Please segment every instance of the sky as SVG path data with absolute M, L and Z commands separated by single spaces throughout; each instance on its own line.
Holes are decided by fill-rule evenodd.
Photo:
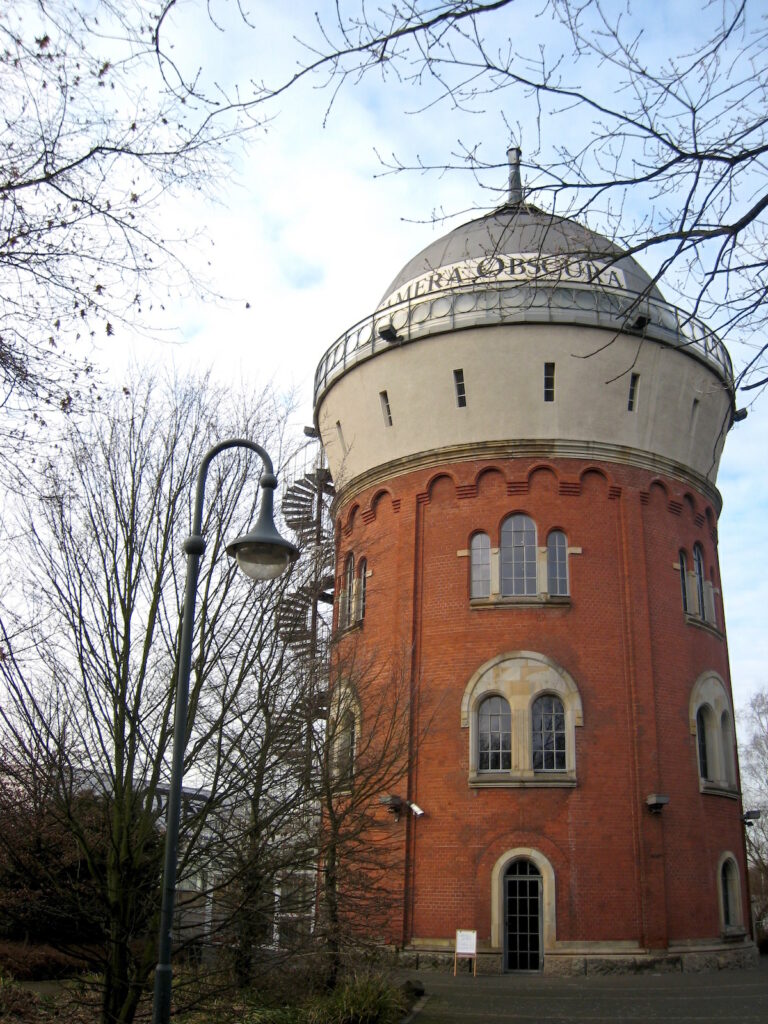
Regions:
M 483 111 L 469 114 L 440 105 L 417 112 L 430 97 L 407 83 L 373 77 L 343 88 L 328 111 L 331 94 L 314 78 L 285 93 L 270 110 L 270 123 L 232 156 L 230 172 L 214 184 L 214 199 L 187 198 L 170 205 L 167 215 L 185 229 L 199 229 L 206 240 L 189 258 L 200 262 L 221 302 L 167 298 L 162 331 L 150 338 L 125 332 L 118 345 L 103 347 L 94 355 L 118 381 L 130 362 L 151 362 L 184 370 L 210 370 L 219 381 L 260 389 L 270 382 L 282 390 L 295 390 L 298 399 L 297 428 L 312 422 L 312 378 L 320 357 L 341 333 L 371 312 L 400 268 L 430 241 L 499 200 L 466 172 L 387 174 L 381 158 L 444 163 L 463 146 L 481 145 L 484 158 L 499 165 L 484 182 L 503 191 L 506 181 L 506 152 L 512 127 L 523 149 L 536 143 L 535 109 L 522 103 L 511 110 L 493 95 L 477 101 Z M 768 445 L 768 398 L 763 398 L 729 434 L 717 482 L 725 502 L 718 532 L 735 705 L 737 709 L 767 683 L 768 635 L 762 615 L 768 604 L 768 487 L 763 463 Z M 249 6 L 250 30 L 239 21 L 234 5 L 222 1 L 213 9 L 221 32 L 200 18 L 199 5 L 187 3 L 174 27 L 189 68 L 199 64 L 225 81 L 252 75 L 276 82 L 295 66 L 303 51 L 294 37 L 317 38 L 313 11 L 329 11 L 329 3 L 276 3 L 258 0 Z M 700 5 L 683 0 L 680 4 L 645 3 L 653 46 L 668 47 L 673 39 L 685 50 L 687 28 L 702 16 Z M 520 47 L 535 47 L 552 25 L 532 16 L 537 7 L 529 3 L 529 17 L 516 27 Z M 574 123 L 569 129 L 575 136 L 586 127 Z M 520 16 L 517 6 L 506 18 Z

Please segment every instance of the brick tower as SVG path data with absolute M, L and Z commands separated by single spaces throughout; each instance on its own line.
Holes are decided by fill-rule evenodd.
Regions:
M 412 743 L 403 793 L 386 794 L 394 811 L 383 824 L 399 843 L 400 857 L 390 879 L 392 907 L 387 941 L 423 958 L 452 954 L 456 929 L 476 930 L 482 970 L 579 971 L 648 965 L 663 957 L 684 970 L 752 958 L 742 817 L 717 547 L 720 497 L 715 484 L 720 453 L 735 412 L 731 362 L 723 345 L 700 321 L 667 303 L 644 270 L 604 237 L 524 202 L 517 150 L 511 150 L 509 201 L 430 244 L 396 275 L 375 313 L 345 333 L 324 355 L 316 374 L 315 417 L 336 489 L 336 636 L 375 663 L 407 653 Z M 366 729 L 366 708 L 361 706 L 348 748 Z

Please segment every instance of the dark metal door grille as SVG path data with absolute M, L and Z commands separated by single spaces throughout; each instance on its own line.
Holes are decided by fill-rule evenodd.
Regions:
M 541 877 L 535 865 L 527 861 L 515 861 L 508 870 L 505 879 L 506 970 L 515 971 L 539 971 L 540 965 Z

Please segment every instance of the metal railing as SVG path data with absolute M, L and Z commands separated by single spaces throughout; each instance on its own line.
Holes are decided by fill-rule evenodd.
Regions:
M 324 354 L 316 371 L 314 385 L 314 408 L 328 386 L 353 366 L 395 346 L 433 335 L 470 327 L 517 323 L 565 323 L 592 326 L 643 336 L 686 351 L 711 366 L 729 387 L 733 388 L 733 370 L 730 357 L 723 343 L 700 319 L 664 301 L 621 289 L 561 282 L 524 281 L 488 283 L 476 286 L 438 290 L 381 308 L 346 331 Z

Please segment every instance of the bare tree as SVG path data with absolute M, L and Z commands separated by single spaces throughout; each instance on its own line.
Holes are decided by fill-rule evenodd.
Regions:
M 765 342 L 753 340 L 765 326 L 768 273 L 765 256 L 768 198 L 766 99 L 768 95 L 768 37 L 761 5 L 743 0 L 698 4 L 680 49 L 658 43 L 658 11 L 619 0 L 440 0 L 371 4 L 342 0 L 321 27 L 321 41 L 310 41 L 306 70 L 325 73 L 332 91 L 371 75 L 412 87 L 416 114 L 438 110 L 478 113 L 496 110 L 506 143 L 523 146 L 527 181 L 526 200 L 558 214 L 579 217 L 649 264 L 655 280 L 723 336 L 745 343 L 737 380 L 745 391 L 768 384 Z M 497 140 L 490 161 L 480 143 L 466 140 L 437 164 L 414 157 L 384 159 L 388 171 L 467 169 L 485 183 L 500 167 Z M 532 53 L 521 51 L 520 26 L 540 25 L 540 38 Z M 512 109 L 530 112 L 527 137 L 522 124 L 508 119 Z
M 406 798 L 409 757 L 413 740 L 408 660 L 393 654 L 384 665 L 363 649 L 354 636 L 341 637 L 331 656 L 330 685 L 327 719 L 316 736 L 317 746 L 315 789 L 320 817 L 318 845 L 320 871 L 317 933 L 326 960 L 325 983 L 330 989 L 336 985 L 346 955 L 389 941 L 398 928 L 402 909 L 393 902 L 389 882 L 403 871 L 408 820 L 411 814 Z
M 268 392 L 255 405 L 237 404 L 202 380 L 159 385 L 146 380 L 116 396 L 99 416 L 83 426 L 71 423 L 64 449 L 44 469 L 36 493 L 22 501 L 15 550 L 5 563 L 19 582 L 5 606 L 0 719 L 5 759 L 17 767 L 12 791 L 22 799 L 35 797 L 34 779 L 46 781 L 48 811 L 73 842 L 99 900 L 96 917 L 103 939 L 96 951 L 103 980 L 103 1021 L 131 1021 L 155 962 L 161 827 L 165 801 L 183 582 L 182 537 L 189 531 L 191 499 L 200 458 L 211 442 L 236 432 L 263 442 L 280 464 L 286 454 L 284 406 Z M 274 837 L 293 808 L 295 787 L 281 757 L 297 727 L 299 696 L 290 675 L 290 654 L 273 630 L 276 609 L 288 582 L 254 585 L 239 575 L 224 556 L 224 536 L 242 533 L 256 509 L 258 468 L 242 457 L 220 458 L 211 468 L 203 530 L 208 546 L 200 578 L 188 723 L 186 812 L 183 816 L 179 884 L 182 889 L 218 862 L 231 840 L 226 823 L 240 821 L 244 788 L 251 805 L 260 799 L 259 827 Z M 261 757 L 258 771 L 239 758 Z
M 152 314 L 152 294 L 194 284 L 183 247 L 190 237 L 159 220 L 161 201 L 184 190 L 208 190 L 219 178 L 228 144 L 260 126 L 262 90 L 252 82 L 232 96 L 198 69 L 188 67 L 177 45 L 176 0 L 99 0 L 86 6 L 67 0 L 20 0 L 0 12 L 0 399 L 6 410 L 45 416 L 48 408 L 68 410 L 88 383 L 91 371 L 83 338 L 111 336 L 124 321 L 145 326 Z M 203 31 L 216 32 L 213 6 L 198 11 Z M 20 430 L 23 419 L 10 420 L 12 430 Z
M 742 716 L 742 728 L 748 731 L 748 738 L 740 751 L 740 760 L 744 807 L 749 811 L 760 811 L 759 818 L 747 818 L 745 823 L 748 860 L 750 865 L 750 885 L 753 915 L 757 930 L 757 939 L 763 943 L 768 942 L 768 691 L 763 690 L 753 696 Z

